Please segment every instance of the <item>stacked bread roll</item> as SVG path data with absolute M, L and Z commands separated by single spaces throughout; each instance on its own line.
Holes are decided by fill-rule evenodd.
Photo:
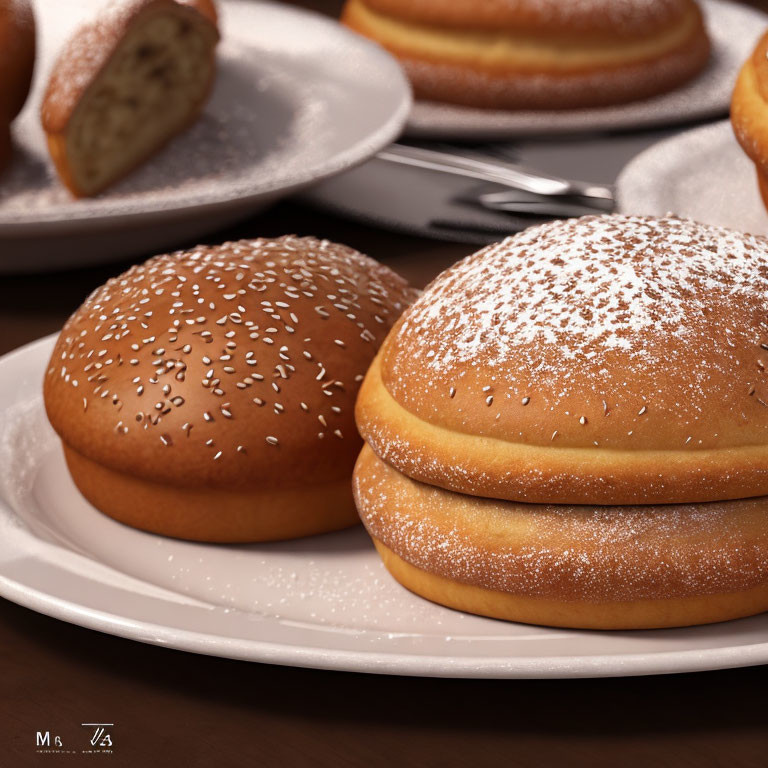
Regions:
M 387 567 L 402 584 L 418 594 L 451 607 L 493 617 L 554 626 L 625 629 L 684 626 L 740 617 L 768 610 L 768 299 L 768 240 L 674 218 L 625 217 L 616 215 L 551 222 L 488 247 L 440 275 L 393 327 L 363 382 L 356 409 L 357 426 L 366 442 L 355 469 L 354 490 L 359 512 Z

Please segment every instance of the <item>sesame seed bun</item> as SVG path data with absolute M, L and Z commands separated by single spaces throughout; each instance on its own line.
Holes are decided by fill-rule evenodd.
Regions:
M 356 31 L 376 41 L 400 59 L 410 79 L 417 98 L 482 108 L 505 109 L 553 109 L 603 106 L 641 99 L 676 88 L 700 72 L 709 58 L 710 45 L 699 7 L 693 0 L 667 0 L 650 4 L 642 0 L 592 0 L 576 3 L 553 0 L 517 0 L 476 3 L 452 3 L 446 0 L 422 0 L 413 4 L 402 0 L 347 0 L 341 21 Z
M 357 404 L 358 429 L 377 455 L 411 478 L 464 494 L 534 503 L 626 505 L 700 502 L 768 495 L 768 239 L 679 219 L 612 215 L 553 222 L 529 229 L 470 256 L 439 276 L 396 324 L 366 376 Z
M 764 203 L 768 208 L 768 182 L 766 178 L 768 171 L 768 31 L 758 42 L 752 54 L 743 65 L 735 85 L 731 105 L 731 120 L 735 136 L 744 151 L 755 164 L 759 190 Z
M 390 573 L 406 588 L 434 602 L 472 613 L 518 622 L 589 629 L 647 629 L 712 623 L 756 614 L 768 610 L 768 500 L 764 498 L 703 504 L 616 507 L 533 505 L 471 497 L 416 482 L 384 463 L 366 445 L 355 468 L 354 491 L 361 517 Z
M 41 121 L 53 163 L 63 184 L 77 197 L 94 196 L 130 173 L 196 120 L 212 89 L 216 72 L 215 51 L 219 38 L 215 5 L 209 0 L 126 0 L 103 10 L 93 21 L 79 28 L 65 46 L 53 67 L 41 106 Z
M 361 443 L 354 426 L 353 405 L 361 379 L 388 330 L 415 293 L 390 270 L 350 248 L 317 239 L 289 237 L 229 243 L 159 256 L 116 277 L 94 292 L 66 323 L 56 344 L 43 386 L 48 418 L 62 440 L 72 477 L 85 496 L 101 511 L 133 526 L 172 536 L 207 541 L 257 541 L 287 538 L 337 529 L 357 522 L 348 481 Z

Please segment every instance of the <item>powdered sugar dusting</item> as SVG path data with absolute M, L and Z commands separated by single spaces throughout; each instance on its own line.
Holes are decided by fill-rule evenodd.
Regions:
M 744 590 L 763 585 L 768 577 L 768 535 L 761 523 L 767 503 L 766 498 L 703 504 L 619 507 L 528 505 L 467 497 L 411 481 L 368 453 L 355 472 L 355 495 L 363 521 L 370 533 L 414 566 L 461 582 L 531 597 L 602 602 L 686 597 Z
M 607 349 L 623 349 L 632 357 L 657 359 L 660 352 L 647 344 L 649 334 L 659 330 L 683 340 L 697 334 L 717 296 L 757 298 L 768 288 L 768 240 L 671 217 L 660 219 L 620 216 L 602 216 L 551 222 L 490 246 L 464 261 L 435 281 L 407 315 L 399 335 L 412 337 L 426 349 L 426 365 L 436 370 L 446 370 L 456 361 L 466 362 L 482 357 L 489 367 L 511 363 L 522 346 L 556 345 L 562 359 L 597 358 Z
M 543 446 L 645 450 L 681 450 L 764 445 L 768 437 L 768 239 L 681 219 L 610 215 L 547 223 L 488 247 L 454 266 L 436 279 L 402 319 L 385 346 L 381 370 L 385 387 L 399 404 L 421 418 L 466 433 Z

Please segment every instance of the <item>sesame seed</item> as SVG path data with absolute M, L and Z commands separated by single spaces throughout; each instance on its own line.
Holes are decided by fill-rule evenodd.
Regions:
M 530 401 L 530 397 L 526 396 L 522 398 L 522 402 L 521 400 L 523 406 L 527 406 L 528 405 Z
M 277 446 L 279 441 L 276 437 L 272 436 L 267 436 L 266 438 L 266 442 L 271 445 Z

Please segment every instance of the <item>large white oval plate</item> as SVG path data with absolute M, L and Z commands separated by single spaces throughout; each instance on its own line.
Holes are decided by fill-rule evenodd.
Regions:
M 704 72 L 689 83 L 668 93 L 632 103 L 598 108 L 548 111 L 506 111 L 484 110 L 420 101 L 415 103 L 406 127 L 407 134 L 414 137 L 485 140 L 509 139 L 520 135 L 537 136 L 592 131 L 634 130 L 678 124 L 727 114 L 736 74 L 768 24 L 768 16 L 762 11 L 725 0 L 702 0 L 713 48 L 711 60 Z
M 218 51 L 219 69 L 213 95 L 197 123 L 120 184 L 93 199 L 74 200 L 52 172 L 38 115 L 41 98 L 52 63 L 64 40 L 81 20 L 90 17 L 104 0 L 38 0 L 35 4 L 39 35 L 39 51 L 33 91 L 13 130 L 16 150 L 12 166 L 0 176 L 0 271 L 55 269 L 119 259 L 193 241 L 202 234 L 248 215 L 278 198 L 359 163 L 396 138 L 410 109 L 410 90 L 398 64 L 380 48 L 347 30 L 331 19 L 283 5 L 255 0 L 219 0 L 222 36 Z
M 114 635 L 199 653 L 277 664 L 377 673 L 455 677 L 586 677 L 681 672 L 768 663 L 768 615 L 710 626 L 676 630 L 607 633 L 550 629 L 495 621 L 448 610 L 411 595 L 389 578 L 362 529 L 278 544 L 238 546 L 204 545 L 167 539 L 127 528 L 100 514 L 79 495 L 66 470 L 61 450 L 44 414 L 39 385 L 54 341 L 47 337 L 0 359 L 0 596 L 51 616 Z

